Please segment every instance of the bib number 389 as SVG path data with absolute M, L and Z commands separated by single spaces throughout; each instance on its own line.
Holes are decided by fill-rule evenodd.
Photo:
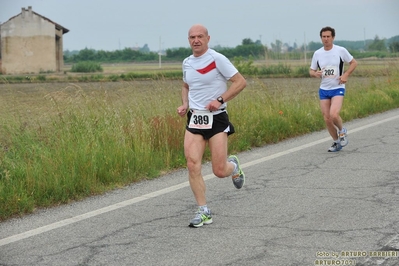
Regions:
M 191 118 L 189 122 L 189 128 L 200 129 L 210 129 L 212 128 L 213 120 L 213 115 L 210 111 L 206 110 L 192 110 L 192 113 Z

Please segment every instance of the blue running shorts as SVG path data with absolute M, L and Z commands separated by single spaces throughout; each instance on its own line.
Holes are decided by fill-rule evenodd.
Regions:
M 338 88 L 340 89 L 327 90 L 319 89 L 319 99 L 321 100 L 330 99 L 336 96 L 344 96 L 345 94 L 345 89 L 343 88 Z

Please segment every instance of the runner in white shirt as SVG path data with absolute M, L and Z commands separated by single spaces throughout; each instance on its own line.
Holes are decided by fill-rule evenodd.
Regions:
M 228 135 L 234 133 L 234 126 L 230 123 L 227 111 L 227 103 L 241 92 L 246 86 L 246 81 L 230 61 L 223 55 L 213 50 L 208 47 L 210 37 L 207 30 L 204 26 L 197 24 L 191 27 L 188 33 L 188 38 L 193 54 L 185 59 L 182 64 L 183 72 L 182 105 L 177 108 L 177 113 L 182 117 L 187 115 L 187 123 L 184 141 L 184 149 L 189 175 L 189 182 L 198 207 L 195 217 L 191 220 L 189 226 L 196 227 L 212 223 L 212 216 L 206 201 L 206 186 L 201 172 L 202 160 L 207 142 L 210 148 L 213 174 L 221 178 L 231 176 L 235 187 L 239 189 L 245 184 L 245 176 L 240 166 L 238 158 L 234 155 L 228 156 Z M 227 81 L 231 81 L 231 85 L 227 89 Z
M 340 111 L 342 107 L 345 93 L 345 85 L 349 76 L 355 69 L 357 65 L 357 62 L 349 52 L 343 47 L 333 44 L 335 37 L 335 29 L 328 27 L 323 27 L 320 32 L 320 36 L 323 43 L 323 47 L 317 50 L 313 55 L 309 72 L 311 77 L 321 78 L 321 82 L 319 90 L 320 107 L 329 133 L 334 141 L 332 145 L 328 150 L 330 152 L 335 152 L 340 150 L 348 144 L 347 133 L 347 129 L 343 127 L 343 123 L 340 115 Z M 344 63 L 349 63 L 349 67 L 347 71 L 344 72 Z

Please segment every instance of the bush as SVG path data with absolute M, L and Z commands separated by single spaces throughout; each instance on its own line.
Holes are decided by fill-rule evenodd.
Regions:
M 309 66 L 301 66 L 297 68 L 295 72 L 296 74 L 296 76 L 301 77 L 309 77 Z
M 83 62 L 79 62 L 73 65 L 71 69 L 71 72 L 87 73 L 92 72 L 102 72 L 103 70 L 103 69 L 99 63 L 98 63 L 87 61 Z
M 289 75 L 291 72 L 291 67 L 288 65 L 279 63 L 278 65 L 271 65 L 267 67 L 265 66 L 261 67 L 259 71 L 259 74 L 264 75 L 282 75 L 280 74 Z
M 44 75 L 39 75 L 35 78 L 37 78 L 37 80 L 41 81 L 45 81 L 46 80 L 46 76 Z

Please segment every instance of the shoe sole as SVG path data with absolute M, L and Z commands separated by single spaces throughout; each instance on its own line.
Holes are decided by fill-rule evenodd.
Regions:
M 208 225 L 213 223 L 213 222 L 212 220 L 208 220 L 208 221 L 200 223 L 201 224 L 195 225 L 191 223 L 190 222 L 189 227 L 196 228 L 202 227 L 204 225 Z
M 327 151 L 330 152 L 337 152 L 341 150 L 342 150 L 342 146 L 340 149 L 337 149 L 333 151 L 329 150 Z
M 340 145 L 342 146 L 338 149 L 331 151 L 332 150 L 328 150 L 328 152 L 337 152 L 343 149 L 341 148 L 344 146 Z

